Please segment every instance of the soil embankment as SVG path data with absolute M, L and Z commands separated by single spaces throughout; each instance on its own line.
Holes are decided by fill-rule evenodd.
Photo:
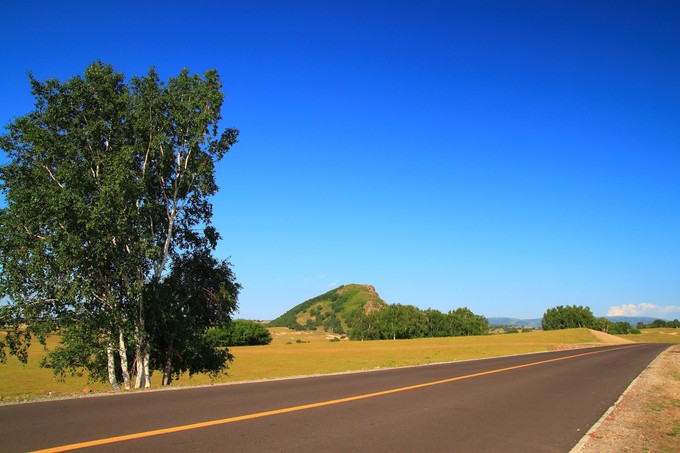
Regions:
M 608 334 L 603 332 L 590 329 L 590 332 L 601 342 L 607 344 L 619 344 L 634 343 L 633 341 Z

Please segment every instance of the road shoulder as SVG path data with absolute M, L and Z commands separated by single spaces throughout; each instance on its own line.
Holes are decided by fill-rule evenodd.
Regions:
M 572 450 L 572 453 L 599 453 L 621 451 L 678 451 L 680 447 L 680 344 L 665 350 L 635 379 L 620 398 L 604 415 Z

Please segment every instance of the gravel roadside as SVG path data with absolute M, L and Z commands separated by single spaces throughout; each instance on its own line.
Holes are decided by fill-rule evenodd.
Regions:
M 680 452 L 680 345 L 675 345 L 661 353 L 629 387 L 620 398 L 572 450 L 571 453 L 640 452 Z

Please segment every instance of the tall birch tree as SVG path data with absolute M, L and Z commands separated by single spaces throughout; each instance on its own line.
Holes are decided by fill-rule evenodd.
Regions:
M 62 346 L 47 356 L 46 364 L 59 372 L 86 368 L 92 376 L 104 376 L 117 389 L 119 378 L 128 389 L 134 374 L 136 387 L 148 387 L 150 380 L 150 348 L 146 314 L 165 311 L 159 298 L 144 299 L 148 286 L 160 282 L 175 258 L 205 243 L 207 236 L 216 234 L 210 225 L 212 209 L 209 199 L 217 190 L 214 178 L 215 165 L 235 142 L 239 131 L 232 129 L 217 133 L 223 99 L 218 73 L 209 70 L 204 76 L 191 75 L 186 69 L 163 85 L 153 68 L 145 77 L 135 77 L 129 83 L 111 67 L 98 62 L 88 67 L 83 77 L 76 76 L 63 83 L 53 79 L 41 82 L 29 76 L 36 110 L 13 121 L 0 139 L 0 148 L 6 152 L 10 163 L 0 168 L 0 184 L 7 206 L 0 210 L 0 294 L 11 302 L 3 308 L 0 320 L 8 332 L 0 347 L 2 360 L 5 347 L 22 359 L 33 337 L 44 343 L 46 336 L 58 329 L 64 331 Z M 150 302 L 160 305 L 151 310 L 144 306 Z M 99 352 L 83 354 L 88 347 Z M 134 367 L 129 366 L 128 358 L 134 358 Z

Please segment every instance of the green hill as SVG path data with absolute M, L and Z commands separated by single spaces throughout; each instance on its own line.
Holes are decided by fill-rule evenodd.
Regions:
M 373 286 L 356 284 L 344 285 L 301 303 L 269 323 L 269 327 L 286 327 L 296 330 L 314 330 L 320 326 L 330 332 L 341 334 L 347 333 L 349 325 L 354 314 L 360 311 L 368 312 L 380 309 L 388 305 L 380 297 Z

